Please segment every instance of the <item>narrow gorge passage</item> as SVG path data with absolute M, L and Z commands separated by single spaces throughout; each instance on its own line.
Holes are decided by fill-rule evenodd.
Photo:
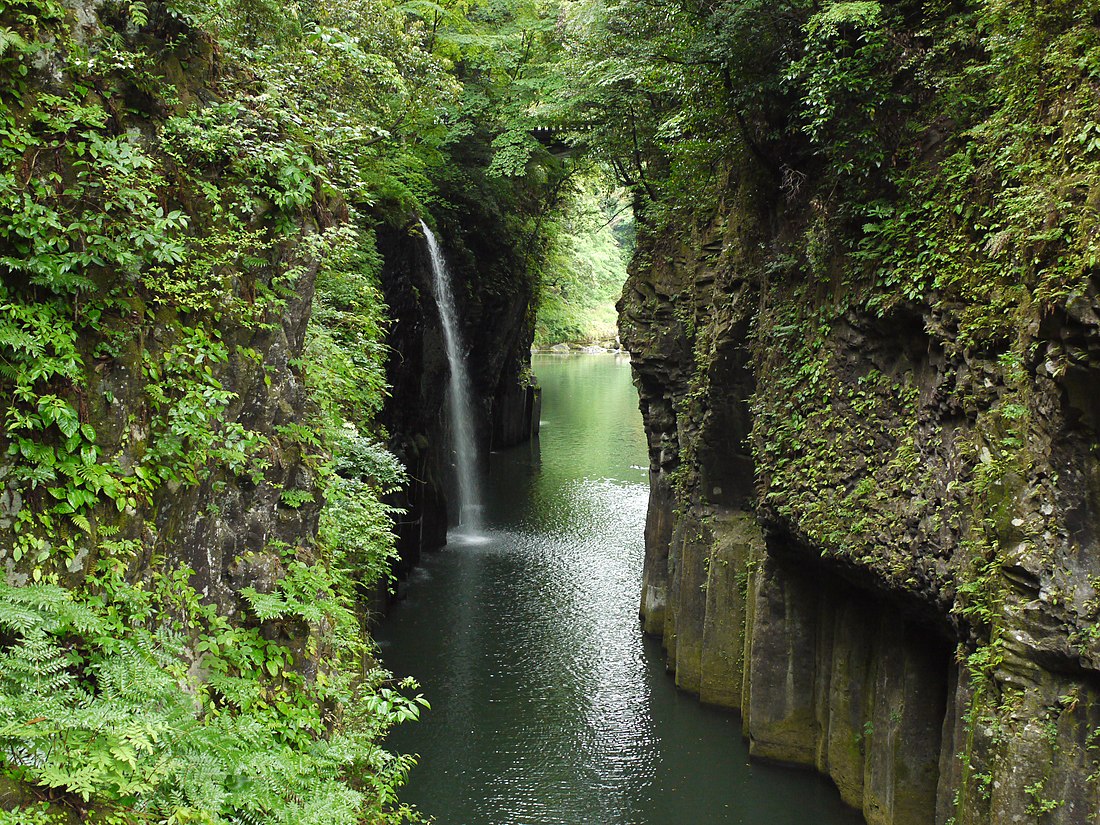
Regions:
M 344 825 L 444 825 L 855 822 L 844 801 L 870 825 L 1100 825 L 1100 0 L 438 0 L 0 0 L 0 825 Z M 607 357 L 537 360 L 546 389 L 546 435 L 528 447 L 542 415 L 531 351 L 625 350 L 630 364 Z M 398 581 L 402 596 L 380 653 L 372 635 Z M 756 766 L 799 765 L 823 778 Z
M 694 697 L 678 692 L 665 670 L 658 643 L 643 637 L 637 618 L 647 497 L 646 446 L 627 360 L 613 355 L 537 356 L 533 367 L 544 388 L 541 439 L 492 456 L 486 497 L 486 538 L 480 544 L 459 538 L 440 553 L 428 555 L 380 633 L 384 659 L 396 673 L 418 677 L 433 707 L 418 724 L 399 728 L 390 741 L 395 749 L 422 757 L 403 796 L 444 825 L 655 825 L 725 823 L 850 825 L 861 821 L 826 780 L 805 772 L 749 763 L 736 715 L 700 706 Z

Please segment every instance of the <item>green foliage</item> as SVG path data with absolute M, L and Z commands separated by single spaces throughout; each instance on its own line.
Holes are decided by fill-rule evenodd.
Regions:
M 629 250 L 623 246 L 631 242 L 632 219 L 623 215 L 630 210 L 619 195 L 603 199 L 599 198 L 599 188 L 605 184 L 598 180 L 588 180 L 573 198 L 568 208 L 556 218 L 548 231 L 553 240 L 551 250 L 544 265 L 540 291 L 535 343 L 542 347 L 564 342 L 592 343 L 617 339 L 617 315 L 615 306 L 626 278 L 626 261 Z
M 385 349 L 383 343 L 386 307 L 377 281 L 382 262 L 374 245 L 373 233 L 345 226 L 318 240 L 324 245 L 318 255 L 323 264 L 317 276 L 307 355 L 313 368 L 308 375 L 321 405 L 352 422 L 369 420 L 380 408 L 385 395 L 386 381 L 384 370 Z
M 526 175 L 532 160 L 541 150 L 541 146 L 529 133 L 515 131 L 503 133 L 492 141 L 494 154 L 486 173 L 495 176 L 522 177 Z
M 658 318 L 681 326 L 682 341 L 707 355 L 708 337 L 733 315 L 751 319 L 753 444 L 761 518 L 780 533 L 886 588 L 939 602 L 962 629 L 958 659 L 971 679 L 961 812 L 1006 777 L 990 759 L 1025 715 L 1013 715 L 1014 654 L 1005 626 L 1031 596 L 1013 579 L 1018 557 L 1043 559 L 1043 607 L 1079 627 L 1053 562 L 1066 528 L 1037 503 L 1054 501 L 1060 458 L 1050 462 L 1044 408 L 1029 388 L 1087 366 L 1083 353 L 1069 353 L 1055 331 L 1087 307 L 1096 286 L 1098 40 L 1096 3 L 1007 3 L 770 3 L 767 14 L 758 3 L 589 3 L 595 24 L 583 39 L 578 86 L 591 108 L 609 113 L 587 138 L 610 157 L 639 200 L 644 253 L 651 254 L 656 276 L 646 282 L 647 259 L 638 259 L 639 287 L 664 288 Z M 690 441 L 711 397 L 697 375 L 677 410 L 677 430 Z M 1024 786 L 1031 816 L 1049 816 L 1060 803 L 1038 782 Z M 705 264 L 715 281 L 667 298 L 667 284 L 699 274 Z M 677 473 L 680 504 L 701 496 L 690 469 Z M 718 307 L 717 320 L 700 322 L 697 305 Z M 680 443 L 681 459 L 692 462 L 692 445 Z
M 155 579 L 150 588 L 133 586 L 114 576 L 100 577 L 97 588 L 83 597 L 54 586 L 14 588 L 0 584 L 0 624 L 5 642 L 0 653 L 0 742 L 7 771 L 25 781 L 63 792 L 68 798 L 114 810 L 118 822 L 157 821 L 226 823 L 256 821 L 307 823 L 331 815 L 351 822 L 369 812 L 380 821 L 405 821 L 401 812 L 382 813 L 393 803 L 389 786 L 398 783 L 412 762 L 386 754 L 375 742 L 390 725 L 416 717 L 424 700 L 395 692 L 381 670 L 351 681 L 362 650 L 356 618 L 335 596 L 336 583 L 324 569 L 294 565 L 273 594 L 246 593 L 258 620 L 299 620 L 321 629 L 313 642 L 338 651 L 322 671 L 308 678 L 294 668 L 294 657 L 287 647 L 267 640 L 261 626 L 234 626 L 206 605 L 187 583 L 190 570 Z
M 563 91 L 561 4 L 541 2 L 396 3 L 389 0 L 324 0 L 289 10 L 267 0 L 102 3 L 80 20 L 53 0 L 13 0 L 0 6 L 0 449 L 0 553 L 11 575 L 0 589 L 0 730 L 4 775 L 84 813 L 124 822 L 397 822 L 416 817 L 394 798 L 412 760 L 387 754 L 378 744 L 391 724 L 416 718 L 422 703 L 372 667 L 355 597 L 389 575 L 395 553 L 391 511 L 381 499 L 407 480 L 375 418 L 386 396 L 386 309 L 381 298 L 374 222 L 404 223 L 413 211 L 458 224 L 472 202 L 502 228 L 501 271 L 478 274 L 482 298 L 511 301 L 526 279 L 544 275 L 544 292 L 582 305 L 603 302 L 622 269 L 617 245 L 586 213 L 561 221 L 580 163 L 532 138 L 531 130 Z M 277 508 L 280 528 L 302 525 L 294 544 L 253 547 L 225 564 L 273 573 L 234 593 L 200 598 L 177 560 L 195 549 L 178 546 L 193 499 L 204 498 L 203 519 L 225 519 L 222 493 L 228 488 Z M 8 820 L 44 822 L 52 811 L 28 807 Z M 239 613 L 232 621 L 217 612 L 232 598 Z
M 632 189 L 647 219 L 657 223 L 704 212 L 724 185 L 724 172 L 729 160 L 780 166 L 768 143 L 790 131 L 785 79 L 797 55 L 810 4 L 799 2 L 738 2 L 653 4 L 637 0 L 589 0 L 570 5 L 564 17 L 571 46 L 564 69 L 569 80 L 556 95 L 551 111 L 565 124 L 584 124 L 575 137 L 614 169 L 622 182 Z
M 67 821 L 64 813 L 50 810 L 46 803 L 40 803 L 35 805 L 20 807 L 13 810 L 0 810 L 0 825 L 58 825 Z
M 822 148 L 837 173 L 865 177 L 884 165 L 889 144 L 883 132 L 888 116 L 896 116 L 899 102 L 892 94 L 893 80 L 891 46 L 882 5 L 873 2 L 833 2 L 810 18 L 805 27 L 806 37 L 803 57 L 790 67 L 788 79 L 795 84 L 801 104 L 804 130 L 814 144 Z
M 0 589 L 0 734 L 4 775 L 72 807 L 120 822 L 402 822 L 416 819 L 394 796 L 412 762 L 378 745 L 391 724 L 416 718 L 423 703 L 374 667 L 356 611 L 356 590 L 387 575 L 393 551 L 392 516 L 380 497 L 405 479 L 373 420 L 385 396 L 383 315 L 371 229 L 346 203 L 368 205 L 406 183 L 401 169 L 421 167 L 445 132 L 429 106 L 456 93 L 442 63 L 420 47 L 422 32 L 387 2 L 318 6 L 294 21 L 272 6 L 226 3 L 207 8 L 140 4 L 101 9 L 101 30 L 75 38 L 63 8 L 35 0 L 0 5 L 0 385 L 3 390 L 1 550 L 11 575 Z M 303 530 L 298 547 L 256 547 L 234 562 L 275 571 L 275 580 L 239 591 L 241 614 L 231 621 L 193 590 L 190 571 L 176 568 L 174 499 L 200 488 L 216 495 L 229 484 L 272 493 L 305 526 L 321 508 L 320 542 Z M 302 362 L 317 416 L 272 427 L 253 408 L 295 375 L 262 357 L 302 309 L 318 272 L 316 305 Z M 209 36 L 191 27 L 201 19 L 243 68 L 203 78 Z M 32 806 L 4 821 L 46 822 L 52 812 Z M 287 467 L 296 468 L 301 490 L 274 487 Z M 59 77 L 43 82 L 43 66 L 61 66 Z M 348 80 L 341 89 L 321 81 L 338 75 Z M 200 68 L 180 71 L 181 54 Z M 407 150 L 411 133 L 424 142 Z
M 210 116 L 195 112 L 166 120 L 162 145 L 142 140 L 138 129 L 121 129 L 111 106 L 88 96 L 90 82 L 129 82 L 174 97 L 163 78 L 145 72 L 145 53 L 130 51 L 121 37 L 108 37 L 88 50 L 60 33 L 8 58 L 18 64 L 17 80 L 0 90 L 9 103 L 0 126 L 0 200 L 7 218 L 0 225 L 2 379 L 8 387 L 4 442 L 17 492 L 30 504 L 17 514 L 14 561 L 33 553 L 35 578 L 51 573 L 50 557 L 66 565 L 83 556 L 117 514 L 148 500 L 163 483 L 199 484 L 219 465 L 234 473 L 262 477 L 267 438 L 229 419 L 237 395 L 224 388 L 217 372 L 233 355 L 209 320 L 260 328 L 285 306 L 285 291 L 296 271 L 263 271 L 279 242 L 295 230 L 291 219 L 314 200 L 316 168 L 305 151 L 272 136 L 269 108 L 224 104 Z M 99 442 L 86 414 L 90 360 L 124 357 L 145 378 L 149 446 L 133 445 L 127 457 Z M 61 63 L 82 69 L 55 93 L 29 84 L 30 53 L 48 48 Z M 174 329 L 162 345 L 133 350 L 147 319 Z M 200 221 L 188 214 L 188 204 L 165 208 L 171 196 L 181 190 L 204 198 L 210 210 Z M 236 128 L 226 136 L 204 142 L 201 133 L 214 117 Z M 13 23 L 35 33 L 31 20 L 59 21 L 45 5 L 37 7 L 41 17 L 13 15 Z M 262 202 L 276 210 L 268 226 L 248 225 Z M 175 313 L 203 316 L 185 324 Z M 219 184 L 205 175 L 219 166 Z
M 763 503 L 811 543 L 903 578 L 912 572 L 890 548 L 909 523 L 971 541 L 975 567 L 961 575 L 966 582 L 994 579 L 996 560 L 984 552 L 1009 533 L 1012 477 L 1030 467 L 1027 399 L 1014 376 L 1036 354 L 1027 339 L 1043 320 L 1091 291 L 1096 261 L 1094 115 L 1097 108 L 1097 4 L 889 4 L 873 2 L 660 4 L 592 1 L 573 5 L 568 18 L 576 45 L 566 66 L 576 81 L 562 119 L 588 111 L 594 124 L 583 138 L 611 163 L 636 196 L 648 244 L 670 234 L 696 245 L 702 237 L 721 240 L 712 260 L 718 290 L 748 288 L 762 302 L 753 333 L 756 380 L 770 391 L 753 399 L 754 443 Z M 914 362 L 897 355 L 899 374 L 853 376 L 835 359 L 844 330 L 881 320 L 888 325 L 916 309 L 922 315 L 918 341 L 926 335 L 948 355 L 1011 353 L 1017 367 L 1000 361 L 1004 399 L 959 399 L 977 432 L 963 451 L 968 467 L 953 489 L 940 491 L 925 445 L 954 436 L 923 420 Z M 697 352 L 708 343 L 690 292 L 676 299 L 675 319 Z M 959 611 L 981 625 L 996 611 L 993 601 L 973 602 L 964 585 Z M 939 509 L 916 493 L 931 489 L 949 501 L 974 503 L 975 513 Z M 677 251 L 666 247 L 655 252 L 676 264 Z
M 381 496 L 394 491 L 407 480 L 405 471 L 392 454 L 379 444 L 373 421 L 385 395 L 384 350 L 385 307 L 377 280 L 381 264 L 371 233 L 343 229 L 325 239 L 324 264 L 317 279 L 306 352 L 311 392 L 320 409 L 314 424 L 318 442 L 330 456 L 323 469 L 325 505 L 320 515 L 319 540 L 331 552 L 334 565 L 349 571 L 360 585 L 367 587 L 389 579 L 396 553 L 392 529 L 393 510 L 381 502 Z M 282 499 L 287 506 L 294 506 L 285 490 Z

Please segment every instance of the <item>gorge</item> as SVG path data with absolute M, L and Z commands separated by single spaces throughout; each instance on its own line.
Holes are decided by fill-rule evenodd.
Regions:
M 263 0 L 12 0 L 0 4 L 0 659 L 0 823 L 410 823 L 418 817 L 400 795 L 415 759 L 390 752 L 438 690 L 463 692 L 469 672 L 418 688 L 410 640 L 379 652 L 371 635 L 396 590 L 396 618 L 431 592 L 427 646 L 470 628 L 511 629 L 520 647 L 479 660 L 499 699 L 558 698 L 559 716 L 478 740 L 470 756 L 514 779 L 492 814 L 475 805 L 460 816 L 500 823 L 596 806 L 607 822 L 709 817 L 658 774 L 655 746 L 710 719 L 731 741 L 743 736 L 759 777 L 768 761 L 814 769 L 871 825 L 1073 825 L 1095 821 L 1100 807 L 1100 428 L 1099 385 L 1100 2 L 1001 0 L 676 0 L 468 1 L 312 0 L 289 9 Z M 559 312 L 552 329 L 580 329 L 570 312 L 603 294 L 618 254 L 631 260 L 619 308 L 648 454 L 573 476 L 534 446 L 544 402 L 530 356 L 538 313 Z M 548 391 L 578 395 L 580 420 L 614 398 L 613 431 L 640 437 L 621 362 L 587 389 L 544 360 Z M 512 515 L 486 510 L 484 545 L 444 550 L 450 526 L 478 527 L 470 481 L 489 462 Z M 774 795 L 812 794 L 844 821 L 828 786 L 779 781 Z M 728 753 L 699 767 L 709 784 L 741 782 Z M 671 713 L 664 740 L 645 727 L 642 695 Z M 711 713 L 655 688 L 662 667 Z M 598 436 L 572 453 L 579 466 L 601 453 Z M 580 658 L 556 658 L 541 646 L 551 636 Z M 558 423 L 559 395 L 544 400 L 552 428 Z M 442 590 L 416 583 L 450 569 Z
M 647 495 L 644 437 L 627 359 L 611 354 L 535 355 L 533 366 L 544 393 L 541 434 L 534 442 L 492 453 L 487 479 L 485 532 L 476 544 L 461 532 L 411 576 L 402 598 L 378 631 L 383 657 L 395 671 L 418 673 L 433 709 L 417 724 L 394 731 L 394 748 L 421 755 L 403 797 L 440 822 L 585 822 L 651 824 L 691 821 L 697 825 L 738 822 L 796 825 L 810 816 L 823 825 L 855 825 L 860 819 L 825 781 L 803 772 L 750 764 L 734 714 L 704 708 L 674 687 L 656 643 L 644 638 L 637 620 L 637 595 L 644 554 L 643 537 Z

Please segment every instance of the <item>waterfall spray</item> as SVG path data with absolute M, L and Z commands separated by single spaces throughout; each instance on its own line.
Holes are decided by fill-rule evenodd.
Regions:
M 470 380 L 462 345 L 456 304 L 452 288 L 450 271 L 436 238 L 425 222 L 421 220 L 421 226 L 428 244 L 435 283 L 435 294 L 443 329 L 446 353 L 450 369 L 448 403 L 458 484 L 459 522 L 466 532 L 475 534 L 481 531 L 481 510 L 479 495 L 475 430 L 475 409 L 473 404 Z

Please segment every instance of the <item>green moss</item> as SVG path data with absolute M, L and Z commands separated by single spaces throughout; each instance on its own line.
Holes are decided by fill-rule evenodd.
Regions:
M 812 708 L 795 708 L 783 720 L 769 721 L 762 733 L 757 733 L 759 726 L 754 723 L 754 734 L 750 741 L 750 754 L 757 759 L 792 765 L 803 765 L 811 767 L 815 765 L 814 743 L 812 738 L 807 738 L 807 732 L 815 730 L 816 719 Z

